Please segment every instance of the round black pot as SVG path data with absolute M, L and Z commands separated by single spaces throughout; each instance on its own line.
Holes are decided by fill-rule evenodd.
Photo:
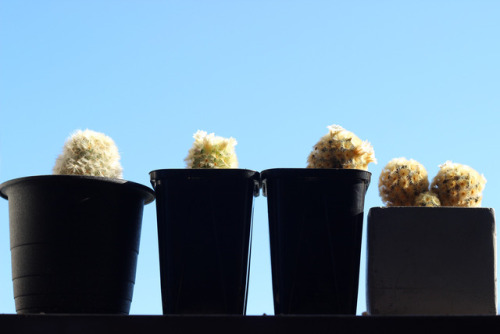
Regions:
M 128 314 L 132 298 L 139 247 L 143 207 L 154 200 L 154 192 L 150 188 L 128 181 L 98 177 L 66 175 L 48 175 L 21 178 L 8 181 L 0 185 L 0 195 L 9 201 L 10 238 L 15 305 L 17 313 L 109 313 Z
M 371 173 L 362 170 L 342 169 L 271 169 L 261 172 L 264 193 L 267 197 L 268 205 L 272 273 L 275 314 L 356 314 L 364 204 L 364 198 L 370 181 Z
M 259 172 L 241 169 L 165 169 L 150 172 L 151 181 L 156 193 L 160 267 L 163 310 L 163 314 L 244 314 L 246 310 L 247 289 L 249 270 L 253 197 L 259 195 Z

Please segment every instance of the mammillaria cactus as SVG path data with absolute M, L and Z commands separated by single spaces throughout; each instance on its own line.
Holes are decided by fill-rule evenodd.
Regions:
M 204 131 L 199 130 L 192 136 L 195 140 L 191 149 L 189 150 L 188 155 L 185 159 L 188 168 L 238 168 L 238 163 L 235 151 L 236 140 L 233 138 L 227 138 L 216 136 L 212 133 L 208 134 Z
M 485 186 L 486 179 L 471 167 L 464 165 L 448 161 L 439 166 L 440 170 L 434 178 L 431 185 L 431 191 L 437 194 L 443 206 L 473 207 L 477 207 L 481 205 L 482 196 L 482 192 Z
M 430 191 L 426 191 L 424 192 L 419 194 L 416 198 L 414 206 L 433 207 L 437 207 L 441 206 L 440 200 L 436 194 Z
M 428 190 L 429 184 L 427 171 L 422 164 L 412 159 L 408 160 L 404 158 L 394 158 L 384 168 L 381 173 L 379 180 L 379 192 L 383 202 L 388 206 L 413 206 L 418 195 Z
M 354 134 L 337 125 L 328 126 L 329 132 L 320 139 L 314 147 L 307 160 L 308 163 L 307 168 L 333 168 L 356 169 L 367 170 L 370 162 L 376 162 L 373 148 L 368 141 L 363 141 Z
M 115 178 L 122 178 L 122 168 L 120 162 L 120 156 L 117 148 L 113 140 L 105 134 L 86 129 L 88 130 L 78 130 L 70 136 L 64 144 L 63 151 L 58 157 L 53 170 L 53 174 L 72 175 L 85 175 Z

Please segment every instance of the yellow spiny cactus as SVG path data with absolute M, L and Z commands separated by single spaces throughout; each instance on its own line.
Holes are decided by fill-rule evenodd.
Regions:
M 314 147 L 307 160 L 307 168 L 335 168 L 356 169 L 367 170 L 370 162 L 376 162 L 373 147 L 368 141 L 363 141 L 354 134 L 337 125 L 328 126 L 329 132 L 320 139 Z
M 72 175 L 83 175 L 98 176 L 114 178 L 122 178 L 122 169 L 118 149 L 112 139 L 104 134 L 87 129 L 86 131 L 78 130 L 70 136 L 64 144 L 63 151 L 58 157 L 53 170 L 53 174 Z
M 427 171 L 422 164 L 412 159 L 408 160 L 404 158 L 395 158 L 388 162 L 382 171 L 379 180 L 379 193 L 383 202 L 388 206 L 413 206 L 418 195 L 423 192 L 428 190 L 429 184 Z
M 204 131 L 198 130 L 193 137 L 195 140 L 191 149 L 189 150 L 188 155 L 185 159 L 188 168 L 238 168 L 238 163 L 235 151 L 236 140 L 233 138 L 225 138 L 217 136 L 212 133 L 208 134 Z
M 431 185 L 431 191 L 437 194 L 443 206 L 473 207 L 477 207 L 481 205 L 482 195 L 486 182 L 485 177 L 469 166 L 448 161 L 441 165 L 438 173 L 434 178 Z
M 430 191 L 426 191 L 424 192 L 419 194 L 416 198 L 414 206 L 431 207 L 437 207 L 441 206 L 440 200 L 436 194 Z

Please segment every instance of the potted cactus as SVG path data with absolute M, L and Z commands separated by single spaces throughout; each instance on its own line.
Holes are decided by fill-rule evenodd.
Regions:
M 123 180 L 118 151 L 112 139 L 102 133 L 87 130 L 75 132 L 65 143 L 62 154 L 58 157 L 53 170 L 54 175 L 45 175 L 26 177 L 10 180 L 0 185 L 0 195 L 9 201 L 10 237 L 15 304 L 17 313 L 105 313 L 128 314 L 132 298 L 140 237 L 143 207 L 154 200 L 154 192 L 148 187 L 132 182 Z
M 379 180 L 379 193 L 386 207 L 371 208 L 368 217 L 367 240 L 367 305 L 369 314 L 439 314 L 443 315 L 486 314 L 497 314 L 496 287 L 496 242 L 494 209 L 480 207 L 486 179 L 469 166 L 450 162 L 443 163 L 430 185 L 425 168 L 415 160 L 397 158 L 390 161 L 382 171 Z
M 371 144 L 358 138 L 355 134 L 337 125 L 328 126 L 328 133 L 317 142 L 307 160 L 307 168 L 282 168 L 263 170 L 262 175 L 263 190 L 268 202 L 271 257 L 274 303 L 275 314 L 356 314 L 362 231 L 365 195 L 370 182 L 371 173 L 367 171 L 369 163 L 376 161 Z
M 163 314 L 245 314 L 248 283 L 253 204 L 253 198 L 259 194 L 260 174 L 251 170 L 239 169 L 235 151 L 236 140 L 232 138 L 225 138 L 199 131 L 194 134 L 194 142 L 185 160 L 187 165 L 186 169 L 163 169 L 151 171 L 151 182 L 156 193 L 160 267 L 163 310 Z

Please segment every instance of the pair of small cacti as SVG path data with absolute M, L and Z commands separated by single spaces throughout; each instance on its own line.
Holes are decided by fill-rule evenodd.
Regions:
M 428 175 L 426 170 L 423 165 L 412 159 L 408 160 L 404 158 L 395 158 L 388 163 L 382 171 L 379 180 L 379 191 L 383 202 L 388 206 L 425 206 L 429 207 L 444 206 L 476 207 L 481 206 L 482 194 L 487 179 L 469 166 L 448 161 L 438 167 L 441 167 L 429 187 Z
M 447 162 L 440 166 L 440 170 L 433 180 L 430 189 L 427 172 L 423 165 L 414 160 L 408 160 L 404 158 L 397 158 L 390 161 L 382 170 L 379 180 L 379 192 L 383 202 L 388 206 L 480 206 L 485 182 L 485 178 L 469 166 Z M 122 178 L 122 168 L 119 161 L 120 157 L 114 141 L 104 134 L 88 130 L 78 130 L 66 142 L 53 170 L 54 174 L 90 175 L 117 178 Z M 369 162 L 376 162 L 373 146 L 367 141 L 363 141 L 354 134 L 337 125 L 330 125 L 327 134 L 320 138 L 307 158 L 307 168 L 341 168 L 367 170 Z M 185 159 L 188 168 L 238 168 L 238 163 L 235 151 L 236 140 L 232 138 L 225 138 L 203 131 L 197 131 L 193 136 L 195 140 Z
M 307 168 L 347 168 L 367 170 L 369 162 L 376 162 L 373 148 L 369 142 L 360 140 L 357 136 L 337 125 L 328 126 L 329 132 L 320 139 L 314 147 L 307 160 Z M 236 168 L 238 165 L 234 148 L 236 141 L 234 138 L 226 138 L 214 136 L 214 133 L 208 134 L 202 130 L 194 134 L 195 142 L 189 152 L 188 156 L 185 160 L 188 168 Z
M 86 129 L 88 130 L 78 130 L 70 136 L 64 144 L 63 151 L 58 157 L 55 165 L 53 169 L 53 174 L 70 175 L 85 175 L 106 177 L 113 178 L 122 178 L 123 176 L 118 149 L 113 140 L 105 134 Z M 233 137 L 228 139 L 216 136 L 213 133 L 209 134 L 203 131 L 199 131 L 194 134 L 194 143 L 185 160 L 188 168 L 236 168 L 238 165 L 234 147 L 237 142 Z

